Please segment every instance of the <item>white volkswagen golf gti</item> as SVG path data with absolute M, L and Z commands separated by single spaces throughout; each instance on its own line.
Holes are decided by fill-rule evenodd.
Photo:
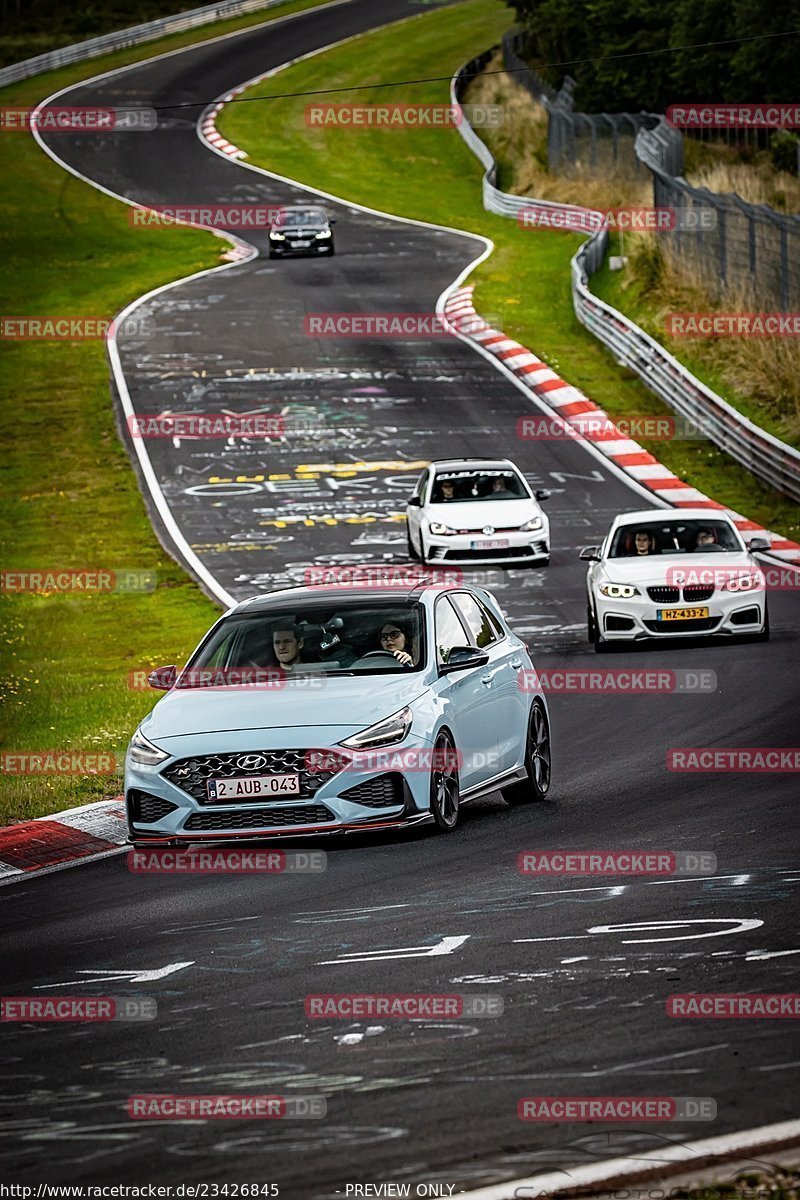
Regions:
M 760 640 L 768 640 L 769 626 L 764 575 L 752 553 L 769 550 L 770 544 L 766 537 L 752 537 L 746 545 L 731 518 L 716 510 L 686 508 L 678 511 L 643 510 L 617 515 L 602 546 L 585 547 L 579 556 L 590 563 L 587 575 L 588 637 L 599 653 L 614 644 L 654 638 L 719 635 L 743 635 Z
M 445 563 L 466 565 L 477 562 L 546 566 L 550 558 L 550 524 L 539 503 L 549 498 L 550 492 L 545 489 L 532 490 L 515 464 L 507 459 L 476 459 L 436 460 L 423 471 L 407 504 L 408 540 L 409 557 L 424 563 Z

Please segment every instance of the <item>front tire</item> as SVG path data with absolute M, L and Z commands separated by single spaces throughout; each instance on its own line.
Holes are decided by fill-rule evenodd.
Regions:
M 420 560 L 420 556 L 414 547 L 411 535 L 410 529 L 407 525 L 407 550 L 409 559 L 416 562 Z
M 438 735 L 433 752 L 433 762 L 430 780 L 430 806 L 436 828 L 439 832 L 449 833 L 454 830 L 458 822 L 460 807 L 460 791 L 456 751 L 450 734 L 444 731 Z
M 512 806 L 545 800 L 549 790 L 551 774 L 550 728 L 546 712 L 540 700 L 534 700 L 531 708 L 526 739 L 525 767 L 527 777 L 502 789 L 501 794 L 508 804 Z

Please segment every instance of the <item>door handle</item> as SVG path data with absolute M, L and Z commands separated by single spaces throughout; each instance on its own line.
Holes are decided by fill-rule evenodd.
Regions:
M 518 659 L 516 660 L 512 660 L 511 663 L 512 668 L 516 669 L 520 669 L 522 665 L 522 661 Z
M 486 675 L 481 678 L 481 682 L 486 686 L 491 686 L 493 681 L 493 675 Z

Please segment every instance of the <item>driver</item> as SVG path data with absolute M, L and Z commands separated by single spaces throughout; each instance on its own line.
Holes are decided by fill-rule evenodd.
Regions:
M 416 665 L 416 655 L 414 651 L 413 641 L 395 621 L 386 621 L 380 632 L 381 649 L 394 655 L 397 660 L 405 666 Z
M 702 528 L 697 531 L 695 545 L 698 547 L 716 544 L 716 537 L 714 531 L 708 528 Z
M 656 542 L 655 537 L 651 532 L 646 529 L 640 529 L 636 531 L 634 540 L 635 552 L 635 556 L 644 556 L 656 553 Z
M 304 641 L 297 626 L 287 624 L 274 629 L 272 637 L 273 650 L 279 666 L 286 671 L 296 670 L 304 665 L 300 656 Z

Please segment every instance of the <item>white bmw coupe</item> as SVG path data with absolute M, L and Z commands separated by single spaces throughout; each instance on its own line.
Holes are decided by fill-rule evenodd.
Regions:
M 746 546 L 732 519 L 717 510 L 683 508 L 679 511 L 644 510 L 617 515 L 602 546 L 586 546 L 579 556 L 590 563 L 587 575 L 588 637 L 599 653 L 616 644 L 648 639 L 709 635 L 745 636 L 757 640 L 769 639 L 769 623 L 764 575 L 752 553 L 771 549 L 766 537 L 752 537 Z

